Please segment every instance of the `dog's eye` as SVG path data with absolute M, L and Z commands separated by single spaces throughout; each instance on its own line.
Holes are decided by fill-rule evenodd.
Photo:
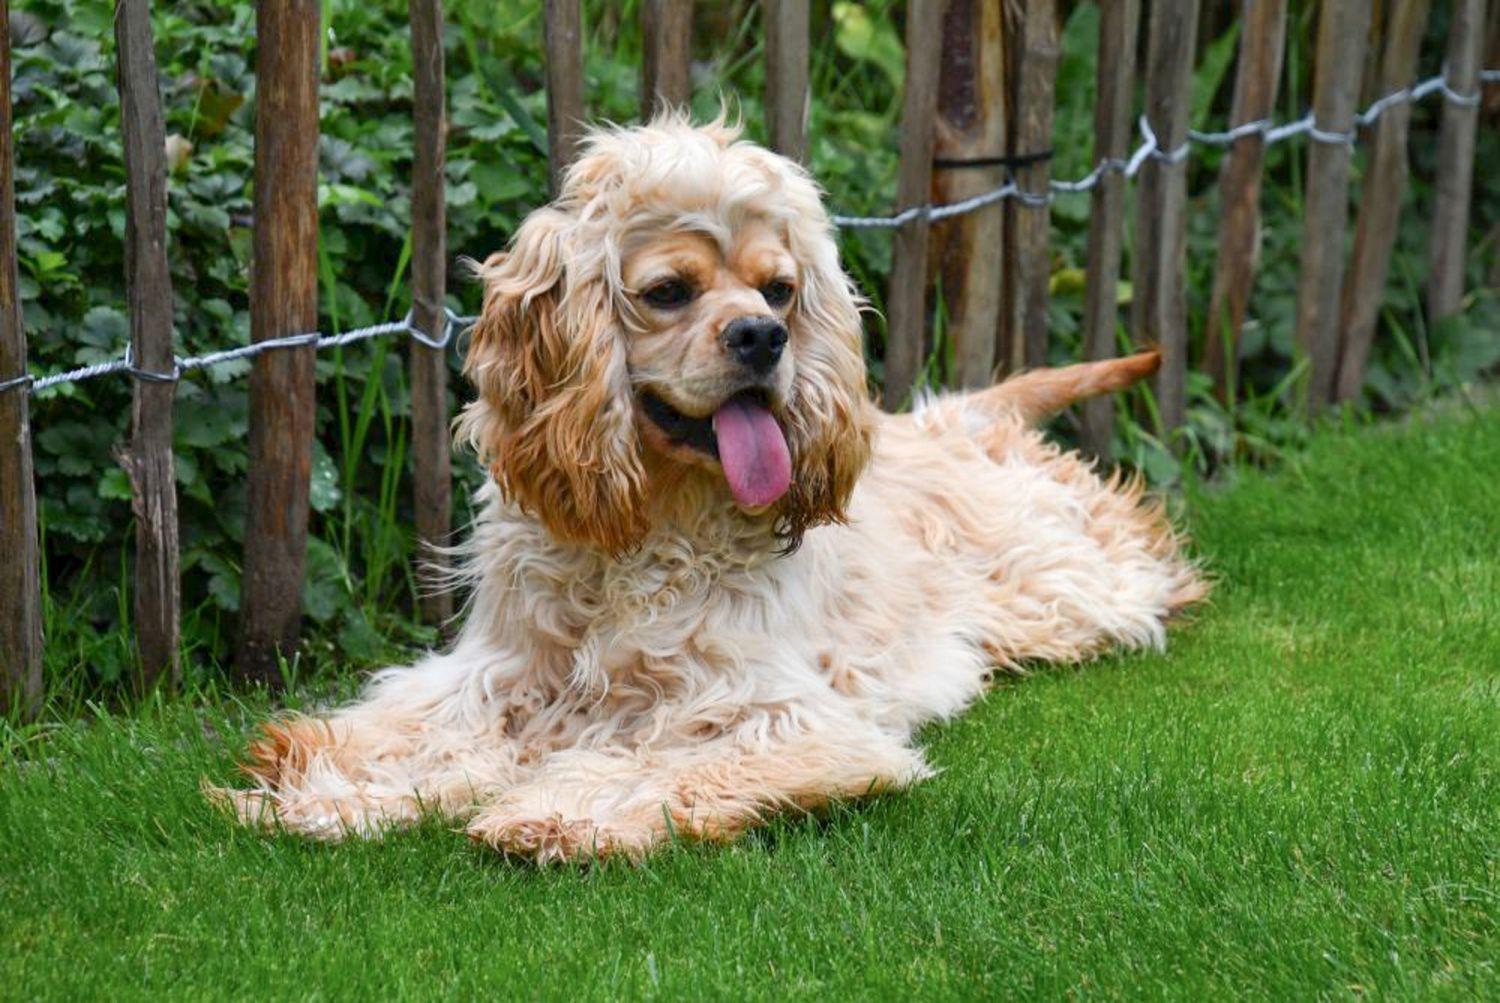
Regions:
M 658 309 L 674 309 L 685 305 L 691 301 L 694 295 L 692 287 L 682 280 L 671 279 L 657 283 L 645 291 L 642 298 L 651 306 Z
M 792 286 L 787 282 L 776 280 L 769 283 L 761 289 L 762 296 L 772 308 L 781 308 L 790 303 L 794 291 Z

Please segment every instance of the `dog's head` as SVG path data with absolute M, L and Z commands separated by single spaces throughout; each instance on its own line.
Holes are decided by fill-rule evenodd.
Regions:
M 869 455 L 872 421 L 866 389 L 857 301 L 839 265 L 830 225 L 815 186 L 800 166 L 745 141 L 723 122 L 697 128 L 670 116 L 645 127 L 594 131 L 554 202 L 527 217 L 507 252 L 494 255 L 479 269 L 486 293 L 464 368 L 480 394 L 460 423 L 503 490 L 561 538 L 619 552 L 633 547 L 670 505 L 670 496 L 718 499 L 747 518 L 768 520 L 791 546 L 809 526 L 842 519 L 849 494 Z

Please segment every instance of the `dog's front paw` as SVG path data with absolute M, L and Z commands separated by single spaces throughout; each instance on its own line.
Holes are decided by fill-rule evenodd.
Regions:
M 545 864 L 560 862 L 601 860 L 616 856 L 638 861 L 650 846 L 654 834 L 647 830 L 633 831 L 623 826 L 601 824 L 589 819 L 568 819 L 557 813 L 546 815 L 524 815 L 507 808 L 485 812 L 471 821 L 465 830 L 470 839 L 507 855 Z
M 202 787 L 203 793 L 214 806 L 225 811 L 243 825 L 268 832 L 285 831 L 327 841 L 338 841 L 355 832 L 348 819 L 332 804 L 303 803 L 295 805 L 284 805 L 275 794 L 262 790 L 245 790 L 212 786 L 205 783 Z
M 399 799 L 387 799 L 386 803 L 367 802 L 359 799 L 322 796 L 291 796 L 261 789 L 248 790 L 220 787 L 204 782 L 200 788 L 211 804 L 227 813 L 241 824 L 267 832 L 287 832 L 334 843 L 352 837 L 376 838 L 392 827 L 416 817 L 415 808 Z

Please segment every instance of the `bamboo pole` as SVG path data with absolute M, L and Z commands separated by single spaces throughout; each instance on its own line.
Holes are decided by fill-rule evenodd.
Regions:
M 1309 367 L 1301 393 L 1304 408 L 1317 413 L 1332 397 L 1337 359 L 1339 307 L 1343 269 L 1343 246 L 1347 223 L 1351 145 L 1338 137 L 1351 136 L 1370 13 L 1367 0 L 1325 0 L 1320 14 L 1313 103 L 1315 124 L 1323 138 L 1315 134 L 1310 138 L 1304 213 L 1304 230 L 1296 315 L 1296 342 Z
M 643 47 L 641 106 L 642 120 L 650 120 L 662 107 L 682 109 L 689 105 L 691 97 L 691 70 L 692 0 L 643 0 L 641 8 Z
M 947 205 L 998 187 L 1006 178 L 1003 165 L 982 163 L 1002 157 L 1006 147 L 1005 71 L 1003 19 L 999 5 L 978 0 L 951 0 L 943 20 L 943 41 L 935 140 L 935 199 Z M 943 296 L 947 303 L 948 331 L 955 344 L 955 382 L 966 388 L 980 388 L 993 381 L 997 332 L 1003 301 L 1004 204 L 998 203 L 935 225 L 934 236 L 940 251 Z
M 1051 163 L 1047 154 L 1051 147 L 1056 75 L 1059 52 L 1059 24 L 1056 0 L 1025 0 L 1010 33 L 1014 42 L 1012 155 L 1037 158 L 1013 171 L 1020 191 L 1046 197 L 1050 189 Z M 1049 202 L 1031 204 L 1018 198 L 1008 202 L 1005 232 L 1009 249 L 1004 272 L 1010 295 L 1009 352 L 1002 356 L 1012 371 L 1047 364 L 1051 263 Z
M 444 181 L 446 130 L 442 0 L 409 0 L 414 86 L 414 154 L 412 188 L 412 317 L 415 325 L 436 340 L 446 328 L 446 259 Z M 451 526 L 452 485 L 446 353 L 412 339 L 410 343 L 410 361 L 415 522 L 426 560 L 440 568 L 446 561 L 440 548 L 448 543 Z M 442 589 L 423 595 L 418 604 L 424 622 L 442 626 L 453 615 L 452 591 Z
M 252 337 L 255 342 L 316 331 L 317 163 L 320 0 L 285 0 L 259 4 L 257 14 L 257 74 L 253 257 L 251 304 Z M 314 349 L 310 346 L 272 349 L 256 357 L 250 383 L 250 467 L 244 567 L 241 595 L 241 640 L 236 669 L 242 679 L 281 686 L 280 658 L 292 658 L 299 636 L 315 409 Z
M 1213 378 L 1220 400 L 1232 401 L 1236 392 L 1239 342 L 1256 270 L 1260 224 L 1260 196 L 1265 145 L 1262 134 L 1250 133 L 1236 141 L 1221 164 L 1218 188 L 1222 199 L 1222 220 L 1219 232 L 1215 270 L 1205 327 L 1204 368 Z M 1286 0 L 1256 0 L 1248 5 L 1242 30 L 1231 118 L 1232 127 L 1270 118 L 1274 112 L 1283 58 L 1286 23 Z
M 809 0 L 764 0 L 766 62 L 766 112 L 768 135 L 772 149 L 803 164 L 807 162 L 807 132 L 809 109 Z
M 1373 141 L 1368 160 L 1352 255 L 1342 294 L 1338 367 L 1334 387 L 1334 400 L 1342 401 L 1354 399 L 1363 388 L 1366 365 L 1385 291 L 1408 173 L 1406 146 L 1412 105 L 1402 102 L 1389 107 L 1373 126 Z M 1393 0 L 1387 13 L 1377 87 L 1383 95 L 1411 86 L 1415 76 L 1418 52 L 1428 16 L 1429 0 Z
M 1474 167 L 1479 88 L 1477 75 L 1485 18 L 1485 0 L 1454 0 L 1447 42 L 1445 76 L 1449 90 L 1461 97 L 1476 95 L 1475 102 L 1449 101 L 1444 103 L 1440 133 L 1435 205 L 1432 218 L 1426 301 L 1428 319 L 1430 326 L 1457 311 L 1463 295 L 1465 246 L 1468 226 Z M 1494 257 L 1500 269 L 1500 252 Z
M 176 383 L 172 323 L 172 288 L 168 263 L 165 134 L 158 89 L 149 0 L 118 0 L 115 20 L 123 150 L 126 175 L 126 284 L 129 304 L 132 354 L 137 371 L 133 390 L 131 446 L 119 457 L 130 479 L 136 526 L 134 619 L 142 691 L 161 679 L 174 685 L 179 681 L 180 595 L 177 504 L 172 443 L 173 400 Z
M 941 23 L 945 0 L 910 0 L 906 28 L 906 71 L 902 111 L 898 203 L 902 209 L 927 204 L 931 194 L 932 154 L 940 59 Z M 926 322 L 926 296 L 930 221 L 921 216 L 895 232 L 892 270 L 886 304 L 888 327 L 885 357 L 884 405 L 892 411 L 901 408 L 909 399 L 922 365 Z
M 30 719 L 40 711 L 43 693 L 42 664 L 43 638 L 39 573 L 40 565 L 27 387 L 22 383 L 0 392 L 0 713 Z M 9 1 L 0 0 L 0 383 L 27 375 L 26 344 L 19 290 L 14 180 Z
M 1160 348 L 1162 363 L 1154 383 L 1163 436 L 1169 437 L 1181 426 L 1185 412 L 1186 353 L 1187 347 L 1185 287 L 1186 159 L 1171 159 L 1186 141 L 1190 106 L 1190 89 L 1199 5 L 1197 0 L 1159 0 L 1151 5 L 1145 87 L 1145 115 L 1159 143 L 1161 155 L 1148 159 L 1140 175 L 1133 280 L 1132 328 L 1137 344 L 1153 344 Z
M 1123 238 L 1126 180 L 1120 172 L 1105 172 L 1091 195 L 1083 327 L 1087 359 L 1101 360 L 1115 357 L 1119 310 L 1117 289 Z M 1140 0 L 1117 0 L 1102 5 L 1097 48 L 1097 93 L 1094 153 L 1095 162 L 1107 159 L 1122 161 L 1128 155 L 1132 137 L 1136 48 L 1139 34 Z M 1102 395 L 1085 402 L 1082 408 L 1081 445 L 1089 455 L 1108 460 L 1112 453 L 1114 401 L 1111 395 Z
M 555 197 L 560 190 L 562 176 L 577 154 L 584 121 L 582 42 L 580 0 L 545 0 L 544 27 L 546 55 L 546 85 L 548 116 L 549 171 L 551 192 Z

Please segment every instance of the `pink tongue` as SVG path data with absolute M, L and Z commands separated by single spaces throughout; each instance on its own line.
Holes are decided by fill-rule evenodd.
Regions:
M 720 461 L 733 496 L 741 507 L 754 509 L 772 504 L 785 494 L 790 485 L 791 465 L 788 447 L 781 429 L 769 411 L 758 404 L 742 399 L 731 399 L 723 404 L 713 416 Z

